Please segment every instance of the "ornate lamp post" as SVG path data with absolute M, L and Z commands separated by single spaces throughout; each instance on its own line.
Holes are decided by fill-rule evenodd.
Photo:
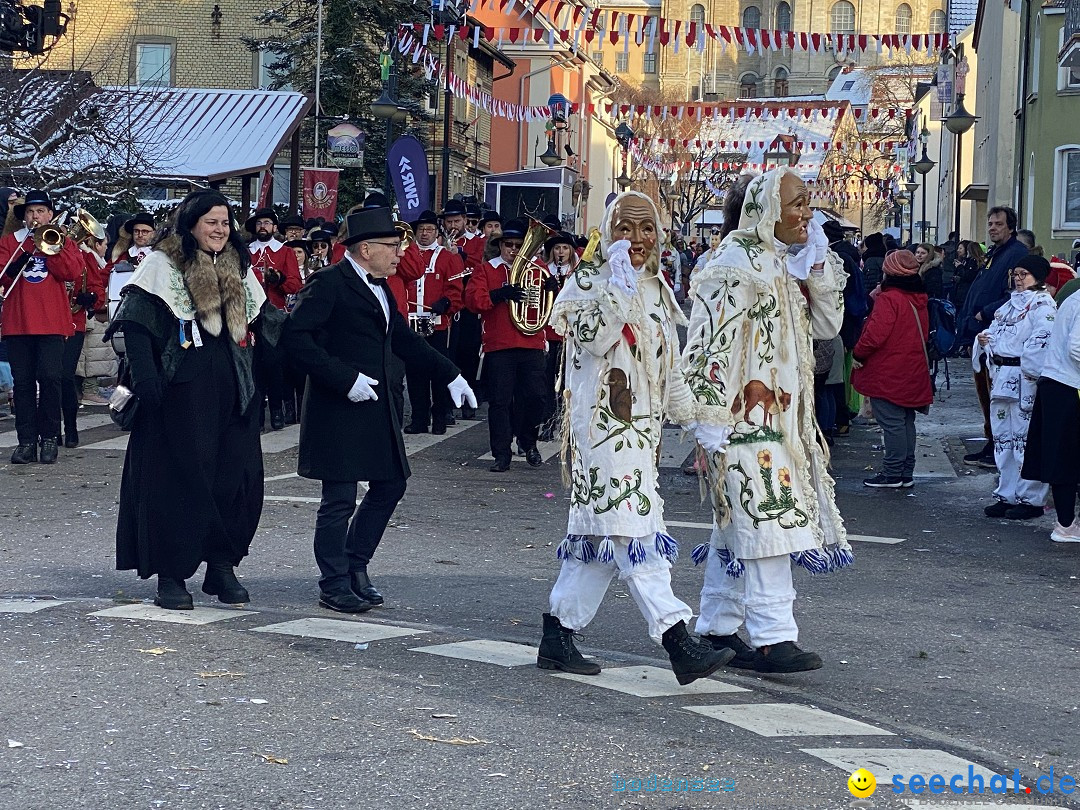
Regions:
M 919 183 L 915 181 L 914 172 L 914 168 L 909 166 L 908 179 L 904 184 L 904 188 L 910 201 L 909 232 L 909 236 L 908 243 L 914 242 L 914 210 L 915 192 L 919 187 Z M 924 236 L 922 241 L 926 241 Z
M 921 239 L 924 243 L 927 238 L 927 232 L 928 222 L 926 218 L 926 205 L 927 185 L 925 176 L 936 166 L 936 162 L 929 158 L 927 151 L 927 145 L 931 134 L 925 124 L 920 133 L 920 140 L 922 144 L 922 153 L 919 160 L 912 164 L 913 170 L 923 176 L 922 191 L 922 209 L 921 232 Z
M 628 150 L 635 136 L 634 131 L 623 121 L 615 129 L 614 134 L 622 153 L 621 174 L 616 178 L 616 182 L 621 190 L 624 191 L 630 187 L 632 181 L 627 174 L 627 156 Z
M 950 115 L 944 119 L 945 127 L 956 136 L 956 162 L 954 231 L 960 232 L 960 220 L 962 152 L 962 137 L 977 121 L 978 117 L 968 112 L 964 106 L 963 82 L 966 77 L 966 68 L 963 74 L 959 69 L 967 64 L 963 56 L 962 46 L 958 46 L 954 56 L 957 75 L 954 81 L 957 90 L 955 104 Z

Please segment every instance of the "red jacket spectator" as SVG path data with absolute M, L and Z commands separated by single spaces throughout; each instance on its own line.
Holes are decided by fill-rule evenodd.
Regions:
M 253 272 L 266 291 L 269 301 L 279 309 L 284 310 L 286 306 L 286 296 L 298 293 L 303 285 L 295 252 L 276 239 L 265 242 L 253 241 L 249 246 Z
M 509 266 L 499 256 L 489 261 L 483 262 L 473 274 L 465 291 L 465 304 L 469 310 L 480 314 L 483 324 L 482 346 L 485 353 L 511 348 L 546 349 L 546 340 L 543 330 L 532 336 L 523 335 L 513 324 L 510 318 L 510 302 L 493 303 L 489 293 L 507 283 Z
M 852 372 L 852 386 L 864 396 L 883 399 L 902 407 L 917 408 L 929 405 L 933 400 L 925 343 L 929 336 L 928 298 L 918 277 L 896 279 L 886 276 L 871 313 L 853 351 L 854 359 L 864 365 Z
M 0 239 L 0 268 L 4 268 L 17 252 L 16 263 L 26 251 L 32 255 L 17 279 L 6 278 L 3 285 L 11 291 L 3 304 L 1 332 L 6 336 L 25 335 L 54 335 L 71 336 L 74 331 L 67 289 L 65 283 L 79 281 L 84 267 L 81 251 L 71 239 L 66 239 L 62 250 L 52 257 L 37 252 L 30 232 L 25 227 Z

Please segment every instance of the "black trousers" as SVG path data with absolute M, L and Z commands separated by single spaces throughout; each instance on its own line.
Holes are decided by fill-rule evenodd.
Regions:
M 492 454 L 496 460 L 509 460 L 511 456 L 511 441 L 515 434 L 525 451 L 535 447 L 543 404 L 543 390 L 545 375 L 545 351 L 538 349 L 511 348 L 487 353 L 484 359 L 484 376 L 489 403 L 488 414 L 490 445 Z
M 3 338 L 8 350 L 14 385 L 17 439 L 20 445 L 35 445 L 39 439 L 53 439 L 61 432 L 61 380 L 63 367 L 64 337 L 60 335 L 10 335 Z
M 543 396 L 543 409 L 540 416 L 539 424 L 545 426 L 561 417 L 562 404 L 561 390 L 556 392 L 556 387 L 563 360 L 563 341 L 555 341 L 549 340 L 546 358 L 545 374 Z M 558 425 L 552 425 L 554 429 Z
M 477 384 L 477 375 L 479 366 L 482 335 L 482 323 L 479 315 L 463 309 L 455 315 L 450 330 L 450 358 L 458 368 L 462 376 L 474 391 L 483 399 L 486 395 Z
M 433 380 L 429 364 L 423 363 L 405 367 L 411 411 L 411 424 L 427 428 L 430 422 L 443 423 L 454 407 L 447 386 Z M 425 338 L 428 344 L 442 355 L 449 358 L 448 331 L 441 331 Z
M 314 541 L 314 555 L 321 573 L 320 590 L 330 594 L 341 594 L 350 591 L 350 572 L 365 571 L 380 542 L 391 517 L 406 490 L 406 481 L 403 477 L 380 481 L 372 481 L 360 505 L 356 506 L 357 482 L 322 481 L 322 501 L 317 514 Z
M 81 391 L 81 378 L 76 378 L 76 372 L 85 339 L 85 332 L 76 331 L 73 336 L 65 339 L 62 359 L 61 402 L 64 430 L 69 433 L 77 430 L 77 416 Z
M 285 395 L 285 365 L 287 361 L 287 357 L 283 351 L 271 345 L 265 341 L 256 342 L 254 363 L 261 388 L 265 391 L 270 410 L 282 408 Z

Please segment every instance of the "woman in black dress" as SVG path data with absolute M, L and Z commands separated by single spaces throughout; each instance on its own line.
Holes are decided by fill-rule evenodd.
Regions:
M 233 225 L 233 216 L 225 198 L 214 190 L 190 193 L 177 209 L 171 234 L 158 242 L 131 277 L 109 331 L 124 331 L 133 390 L 139 403 L 124 463 L 117 534 L 117 569 L 135 569 L 142 578 L 158 575 L 156 604 L 167 609 L 193 609 L 193 600 L 184 583 L 205 560 L 208 566 L 202 590 L 229 604 L 248 603 L 249 595 L 237 580 L 233 569 L 245 557 L 260 520 L 263 495 L 263 474 L 257 397 L 252 372 L 252 354 L 256 341 L 276 342 L 285 315 L 266 303 L 265 294 L 249 268 L 249 252 Z

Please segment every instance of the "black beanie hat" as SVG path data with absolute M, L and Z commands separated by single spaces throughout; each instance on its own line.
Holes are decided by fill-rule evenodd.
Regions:
M 1050 265 L 1048 260 L 1044 257 L 1031 254 L 1027 254 L 1016 263 L 1016 268 L 1023 269 L 1030 273 L 1040 283 L 1044 282 L 1050 273 Z

